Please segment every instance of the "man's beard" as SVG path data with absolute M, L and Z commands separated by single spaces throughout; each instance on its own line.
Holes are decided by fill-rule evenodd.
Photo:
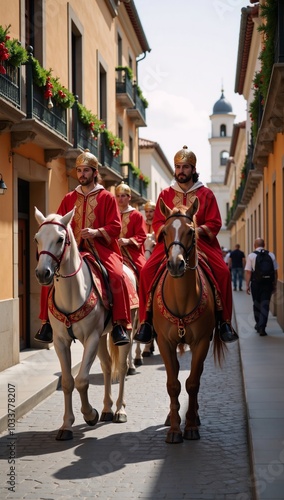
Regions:
M 181 174 L 176 175 L 175 173 L 174 177 L 177 182 L 181 184 L 190 182 L 192 179 L 192 174 L 189 175 Z

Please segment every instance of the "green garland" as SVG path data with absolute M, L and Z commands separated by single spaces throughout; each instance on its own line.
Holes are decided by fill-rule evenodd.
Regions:
M 0 43 L 2 44 L 3 48 L 7 50 L 7 57 L 5 60 L 11 65 L 18 68 L 21 64 L 25 64 L 28 59 L 28 54 L 26 50 L 22 47 L 18 39 L 10 39 L 9 32 L 11 25 L 8 26 L 4 29 L 0 24 Z M 0 63 L 1 65 L 1 60 Z
M 259 126 L 259 117 L 261 108 L 263 108 L 266 100 L 275 57 L 275 50 L 274 46 L 275 40 L 276 27 L 278 12 L 278 4 L 277 0 L 267 0 L 266 4 L 260 6 L 260 14 L 264 21 L 258 28 L 258 31 L 263 34 L 263 46 L 259 58 L 261 62 L 261 68 L 259 72 L 256 72 L 253 80 L 254 90 L 254 98 L 250 105 L 249 112 L 250 110 L 250 116 L 252 123 L 252 131 L 254 139 L 256 139 Z

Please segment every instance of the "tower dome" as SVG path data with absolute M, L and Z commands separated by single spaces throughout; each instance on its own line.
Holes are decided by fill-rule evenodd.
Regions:
M 223 88 L 221 91 L 221 96 L 219 100 L 214 104 L 213 110 L 213 114 L 223 114 L 232 113 L 233 109 L 232 106 L 229 101 L 225 98 Z

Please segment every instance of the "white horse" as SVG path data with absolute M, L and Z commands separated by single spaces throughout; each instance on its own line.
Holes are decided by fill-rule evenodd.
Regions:
M 54 345 L 61 367 L 65 409 L 63 419 L 63 423 L 56 436 L 56 440 L 68 440 L 73 438 L 72 426 L 75 419 L 72 407 L 72 393 L 75 386 L 81 397 L 81 411 L 85 421 L 88 425 L 93 426 L 97 423 L 99 416 L 97 410 L 92 407 L 88 400 L 89 373 L 96 356 L 99 357 L 104 377 L 104 406 L 99 420 L 104 421 L 127 422 L 127 415 L 125 410 L 124 391 L 124 383 L 128 366 L 127 359 L 130 348 L 130 344 L 118 347 L 110 340 L 111 352 L 116 352 L 116 364 L 115 369 L 112 373 L 112 360 L 109 353 L 106 334 L 111 328 L 111 324 L 109 311 L 102 303 L 93 285 L 92 276 L 86 263 L 79 251 L 70 224 L 73 216 L 74 210 L 62 217 L 56 214 L 50 214 L 47 218 L 35 207 L 35 217 L 40 227 L 35 237 L 38 249 L 38 264 L 35 272 L 39 283 L 46 286 L 53 285 L 53 292 L 49 296 L 49 318 L 54 334 Z M 74 337 L 80 341 L 84 347 L 82 360 L 78 374 L 74 380 L 71 371 L 71 344 Z M 114 415 L 112 410 L 111 383 L 113 372 L 118 373 L 119 383 L 119 392 Z M 132 274 L 132 283 L 135 284 L 134 274 L 127 270 L 128 274 Z M 132 315 L 137 311 L 133 310 Z
M 128 358 L 129 362 L 129 371 L 131 366 L 134 374 L 135 372 L 135 367 L 142 366 L 144 357 L 149 357 L 154 350 L 154 340 L 150 343 L 145 345 L 142 353 L 141 346 L 139 342 L 136 343 L 135 356 L 133 360 L 132 349 L 131 347 Z M 155 236 L 154 232 L 152 233 L 148 233 L 145 241 L 144 242 L 145 256 L 146 260 L 148 260 L 153 251 L 156 244 Z M 136 326 L 138 327 L 138 323 Z

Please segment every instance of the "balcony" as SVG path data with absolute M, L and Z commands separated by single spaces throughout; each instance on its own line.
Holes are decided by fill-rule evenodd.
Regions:
M 21 84 L 20 69 L 13 67 L 3 60 L 3 64 L 7 72 L 6 75 L 0 74 L 0 133 L 3 133 L 11 129 L 12 125 L 25 117 L 25 114 L 21 110 Z
M 134 123 L 136 127 L 143 127 L 147 126 L 146 123 L 146 113 L 145 111 L 146 107 L 143 101 L 139 95 L 137 88 L 137 85 L 133 85 L 133 89 L 134 107 L 130 108 L 127 109 L 127 114 L 129 117 Z
M 258 185 L 261 181 L 263 177 L 262 172 L 257 168 L 255 166 L 252 160 L 254 156 L 254 146 L 252 140 L 248 147 L 248 151 L 242 171 L 242 177 L 241 182 L 235 194 L 235 198 L 233 203 L 229 211 L 227 219 L 227 229 L 230 229 L 237 220 L 252 198 L 255 191 Z
M 74 147 L 82 149 L 82 150 L 89 149 L 91 153 L 98 157 L 98 138 L 93 134 L 89 128 L 85 125 L 77 118 L 75 126 L 74 141 Z
M 41 122 L 42 122 L 64 138 L 67 139 L 67 110 L 61 106 L 56 104 L 51 108 L 48 107 L 46 98 L 44 100 L 44 93 L 43 88 L 40 88 L 33 84 L 33 100 L 32 113 L 33 117 L 37 118 Z
M 121 163 L 121 156 L 113 156 L 112 150 L 107 147 L 105 135 L 104 133 L 100 134 L 99 149 L 99 155 L 98 159 L 100 164 L 99 171 L 104 181 L 106 188 L 116 183 L 120 183 L 123 179 Z
M 125 108 L 130 108 L 134 107 L 133 92 L 133 88 L 131 79 L 130 79 L 127 71 L 122 69 L 116 69 L 118 76 L 116 80 L 116 98 L 118 103 Z

